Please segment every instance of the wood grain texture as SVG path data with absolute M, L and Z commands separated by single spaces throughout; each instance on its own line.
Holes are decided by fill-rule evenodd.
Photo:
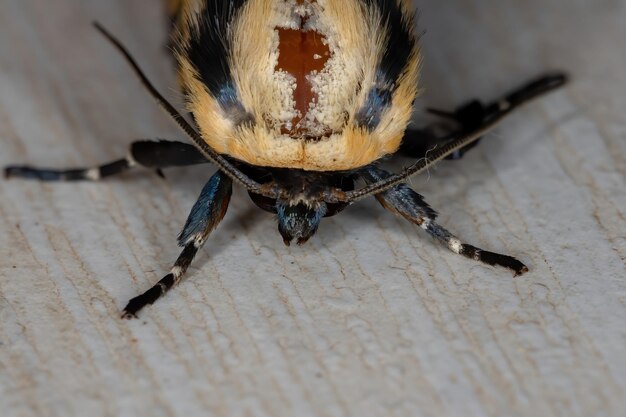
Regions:
M 571 87 L 521 110 L 461 162 L 445 163 L 411 182 L 441 214 L 441 223 L 471 243 L 517 255 L 531 267 L 531 273 L 514 280 L 507 271 L 477 265 L 438 246 L 412 226 L 388 214 L 373 201 L 366 201 L 323 223 L 317 236 L 303 248 L 284 248 L 272 217 L 258 210 L 238 188 L 226 218 L 193 265 L 185 282 L 132 322 L 118 319 L 123 303 L 162 277 L 179 252 L 174 238 L 212 168 L 169 170 L 165 181 L 148 172 L 133 173 L 98 184 L 43 184 L 21 181 L 0 181 L 0 409 L 3 416 L 617 416 L 626 411 L 626 49 L 626 0 L 431 1 L 418 0 L 424 52 L 423 94 L 418 104 L 449 108 L 473 97 L 490 98 L 545 69 L 568 69 L 574 77 Z M 149 0 L 29 0 L 0 0 L 0 164 L 26 162 L 60 167 L 104 162 L 125 154 L 127 144 L 136 138 L 183 138 L 142 89 L 122 59 L 89 25 L 96 18 L 126 42 L 158 86 L 174 99 L 178 97 L 171 63 L 163 49 L 166 31 L 161 1 Z

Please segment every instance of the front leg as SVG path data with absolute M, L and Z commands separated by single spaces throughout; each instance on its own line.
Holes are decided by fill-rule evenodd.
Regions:
M 203 246 L 210 233 L 220 222 L 226 213 L 232 192 L 232 180 L 219 170 L 208 182 L 204 187 L 197 201 L 194 205 L 183 229 L 178 238 L 179 245 L 184 247 L 170 272 L 156 284 L 146 292 L 130 300 L 124 309 L 122 318 L 131 318 L 136 317 L 137 312 L 147 305 L 152 304 L 174 286 L 178 284 L 184 275 L 199 249 Z
M 487 251 L 465 243 L 452 234 L 436 222 L 437 213 L 425 202 L 422 196 L 417 193 L 405 184 L 401 184 L 375 196 L 381 205 L 391 212 L 401 216 L 420 227 L 453 252 L 474 260 L 493 266 L 500 266 L 510 269 L 517 276 L 528 272 L 528 268 L 518 260 L 510 256 Z M 366 182 L 371 183 L 385 179 L 392 174 L 375 167 L 369 167 L 361 173 Z

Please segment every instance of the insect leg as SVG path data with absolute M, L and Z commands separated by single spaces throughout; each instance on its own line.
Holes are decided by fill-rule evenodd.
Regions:
M 208 162 L 194 146 L 185 143 L 170 141 L 138 141 L 131 144 L 127 157 L 97 167 L 65 169 L 59 170 L 55 169 L 39 168 L 28 166 L 7 166 L 4 171 L 5 178 L 20 178 L 35 179 L 43 181 L 75 181 L 86 180 L 95 181 L 127 171 L 136 166 L 159 169 L 174 166 L 183 166 L 204 163 Z
M 428 109 L 429 112 L 448 120 L 452 121 L 456 126 L 452 128 L 438 122 L 420 129 L 407 129 L 399 150 L 404 155 L 415 159 L 423 158 L 427 156 L 428 151 L 432 150 L 467 132 L 471 131 L 481 126 L 488 116 L 487 109 L 480 101 L 475 100 L 456 109 L 454 112 L 448 113 L 432 109 Z M 479 139 L 446 158 L 447 159 L 459 159 L 480 141 Z
M 421 129 L 407 129 L 399 151 L 407 156 L 418 158 L 426 157 L 427 152 L 452 140 L 475 130 L 479 130 L 501 112 L 533 99 L 566 83 L 568 77 L 564 74 L 548 74 L 530 81 L 520 87 L 505 94 L 498 100 L 485 104 L 478 100 L 471 101 L 451 112 L 429 108 L 428 112 L 441 118 L 452 122 L 457 127 L 443 129 L 441 123 L 436 123 Z M 470 149 L 478 144 L 479 139 L 450 155 L 447 159 L 459 159 Z
M 203 246 L 211 231 L 220 223 L 226 212 L 232 192 L 232 180 L 219 170 L 206 184 L 191 211 L 184 227 L 178 238 L 179 245 L 184 247 L 170 272 L 155 285 L 147 291 L 129 301 L 123 311 L 122 318 L 131 318 L 136 317 L 137 312 L 147 305 L 153 303 L 181 280 L 199 249 Z
M 437 213 L 425 202 L 422 196 L 417 193 L 405 184 L 401 184 L 375 196 L 380 204 L 388 210 L 402 217 L 419 226 L 441 243 L 452 251 L 471 259 L 493 266 L 501 266 L 512 270 L 516 276 L 523 274 L 529 270 L 525 265 L 513 257 L 483 250 L 463 242 L 436 222 Z M 375 167 L 370 167 L 361 174 L 369 184 L 386 178 L 392 174 Z

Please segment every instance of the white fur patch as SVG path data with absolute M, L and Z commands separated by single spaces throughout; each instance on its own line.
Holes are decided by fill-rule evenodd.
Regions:
M 182 268 L 178 266 L 174 266 L 171 270 L 172 275 L 174 275 L 175 279 L 178 279 L 182 274 Z
M 100 169 L 98 168 L 91 168 L 85 173 L 85 177 L 90 180 L 95 181 L 100 180 L 101 178 Z
M 458 254 L 460 254 L 462 249 L 463 244 L 462 243 L 459 239 L 455 238 L 451 238 L 448 243 L 450 249 L 454 252 Z
M 133 154 L 129 151 L 126 156 L 127 163 L 129 167 L 134 167 L 138 165 L 137 161 L 136 161 L 132 155 Z

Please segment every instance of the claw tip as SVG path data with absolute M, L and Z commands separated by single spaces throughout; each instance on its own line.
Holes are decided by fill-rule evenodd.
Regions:
M 122 312 L 121 319 L 127 320 L 136 319 L 137 317 L 137 315 L 126 310 L 125 310 Z
M 515 271 L 514 277 L 517 277 L 522 275 L 530 271 L 529 270 L 525 265 L 522 265 L 520 268 Z

